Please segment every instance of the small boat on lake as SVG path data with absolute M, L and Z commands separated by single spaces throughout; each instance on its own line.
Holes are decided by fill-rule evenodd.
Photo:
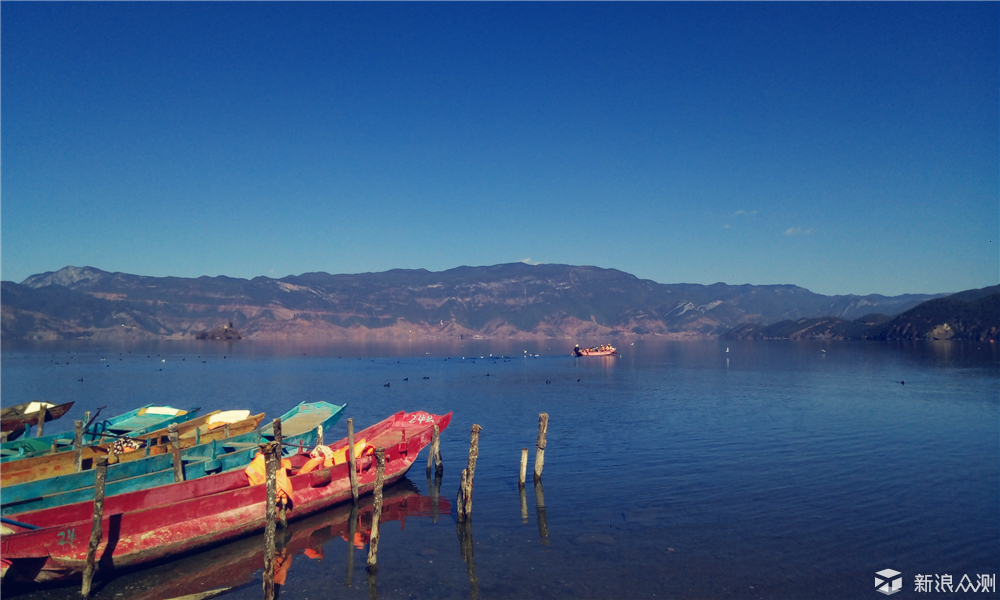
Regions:
M 251 485 L 249 475 L 239 470 L 112 497 L 105 500 L 101 540 L 97 553 L 98 575 L 226 542 L 260 531 L 265 528 L 266 484 Z M 92 526 L 93 502 L 83 502 L 54 509 L 21 514 L 17 524 L 4 524 L 14 532 L 0 537 L 0 566 L 4 578 L 43 582 L 78 576 L 85 567 Z M 439 417 L 424 412 L 400 413 L 355 434 L 356 444 L 366 447 L 358 460 L 358 494 L 372 493 L 376 476 L 375 458 L 367 450 L 377 446 L 385 449 L 384 485 L 388 485 L 401 478 L 412 466 L 421 450 L 430 443 L 434 424 L 442 431 L 450 424 L 451 413 Z M 313 459 L 302 451 L 289 458 L 288 481 L 292 491 L 288 520 L 296 520 L 352 498 L 347 463 L 333 464 L 305 473 L 303 467 Z M 348 441 L 344 439 L 328 447 L 342 451 Z
M 44 479 L 75 472 L 75 452 L 57 452 L 46 454 L 35 454 L 31 456 L 6 461 L 0 471 L 0 487 L 2 487 Z M 109 429 L 103 429 L 101 434 L 97 439 L 101 442 L 110 436 L 114 439 L 130 438 L 135 439 L 154 429 L 166 428 L 171 424 L 183 423 L 195 419 L 200 408 L 193 408 L 185 411 L 168 407 L 151 407 L 147 413 L 143 408 L 133 417 L 115 424 Z M 84 468 L 88 468 L 96 456 L 108 454 L 108 449 L 94 444 L 86 447 L 88 456 Z M 164 436 L 166 430 L 162 429 L 160 433 Z
M 605 344 L 597 347 L 582 348 L 578 345 L 574 348 L 573 355 L 577 357 L 594 356 L 608 356 L 617 354 L 617 349 L 609 344 Z
M 98 422 L 95 417 L 92 423 L 85 424 L 82 443 L 88 445 L 102 442 L 109 437 L 138 436 L 159 428 L 165 428 L 172 423 L 183 423 L 197 417 L 199 408 L 181 410 L 166 406 L 154 406 L 150 404 Z M 50 452 L 53 446 L 58 450 L 72 448 L 75 432 L 65 432 L 39 437 L 22 439 L 0 443 L 0 462 L 7 462 Z
M 38 425 L 42 407 L 46 409 L 44 422 L 52 421 L 60 418 L 73 406 L 74 402 L 70 402 L 57 405 L 51 403 L 39 401 L 34 401 L 0 409 L 0 431 L 7 433 L 7 440 L 14 440 L 24 433 L 29 427 Z
M 261 444 L 274 439 L 273 421 L 258 431 L 245 431 L 244 423 L 254 430 L 264 415 L 259 414 L 231 426 L 232 437 L 224 438 L 226 427 L 217 427 L 203 434 L 199 433 L 208 423 L 181 438 L 197 441 L 200 436 L 201 443 L 181 449 L 182 471 L 185 481 L 244 467 L 249 463 Z M 94 470 L 65 473 L 54 477 L 4 487 L 0 496 L 0 512 L 5 516 L 81 502 L 94 499 Z M 173 457 L 167 450 L 168 444 L 163 440 L 146 448 L 157 451 L 147 456 L 143 449 L 117 456 L 134 458 L 109 464 L 106 473 L 105 497 L 174 483 Z M 317 428 L 329 429 L 338 422 L 346 405 L 338 406 L 323 402 L 299 404 L 281 417 L 283 439 L 287 455 L 296 453 L 295 446 L 308 447 L 316 444 Z

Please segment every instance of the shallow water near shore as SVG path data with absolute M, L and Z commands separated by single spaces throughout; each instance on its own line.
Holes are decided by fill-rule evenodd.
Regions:
M 400 410 L 455 414 L 440 441 L 445 473 L 439 483 L 425 477 L 426 449 L 404 480 L 385 492 L 396 501 L 381 527 L 377 576 L 366 576 L 365 514 L 351 518 L 349 507 L 338 507 L 297 524 L 286 533 L 291 560 L 280 598 L 736 598 L 873 598 L 872 575 L 888 567 L 902 573 L 904 588 L 896 598 L 913 597 L 916 574 L 966 576 L 974 583 L 1000 566 L 1000 351 L 989 343 L 733 342 L 619 342 L 620 357 L 572 358 L 572 342 L 418 341 L 326 346 L 288 344 L 155 342 L 110 345 L 69 342 L 14 345 L 4 342 L 0 383 L 4 407 L 34 399 L 77 403 L 63 419 L 46 424 L 46 433 L 69 430 L 87 409 L 109 416 L 149 403 L 214 410 L 244 408 L 276 417 L 300 402 L 348 403 L 343 419 L 325 437 L 332 441 L 346 436 L 346 417 L 362 428 Z M 166 598 L 225 585 L 235 587 L 222 598 L 260 599 L 263 538 L 259 536 L 100 582 L 93 598 Z M 456 524 L 455 499 L 473 424 L 482 425 L 471 524 Z M 529 481 L 522 499 L 517 480 L 522 447 L 533 461 L 540 412 L 550 414 L 542 485 Z M 78 586 L 32 591 L 4 584 L 4 598 L 75 598 Z M 351 521 L 362 537 L 351 537 Z

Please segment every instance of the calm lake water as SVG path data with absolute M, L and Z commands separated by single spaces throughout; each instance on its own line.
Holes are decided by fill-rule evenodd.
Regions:
M 881 598 L 871 581 L 878 570 L 901 571 L 904 589 L 894 598 L 982 596 L 957 590 L 965 574 L 973 585 L 1000 568 L 1000 353 L 994 343 L 938 343 L 634 342 L 617 358 L 571 358 L 571 343 L 467 341 L 327 346 L 185 343 L 110 345 L 63 343 L 3 346 L 2 405 L 37 399 L 77 403 L 64 419 L 47 424 L 46 433 L 72 429 L 72 421 L 101 405 L 107 417 L 149 402 L 209 410 L 245 408 L 275 417 L 303 400 L 349 405 L 327 440 L 345 437 L 347 416 L 360 429 L 398 410 L 455 414 L 440 443 L 445 468 L 440 487 L 425 477 L 426 450 L 404 481 L 388 490 L 375 581 L 365 578 L 365 509 L 361 509 L 359 538 L 348 543 L 350 507 L 337 508 L 293 526 L 287 534 L 290 562 L 281 598 L 484 598 Z M 261 599 L 262 536 L 102 582 L 94 598 L 167 598 L 223 586 L 235 586 L 226 599 Z M 471 527 L 457 527 L 454 505 L 473 423 L 482 426 Z M 516 483 L 522 447 L 534 451 L 540 412 L 550 415 L 542 488 L 528 484 L 523 502 Z M 953 591 L 915 592 L 917 574 L 953 577 Z M 7 585 L 3 598 L 72 598 L 79 588 L 24 592 Z

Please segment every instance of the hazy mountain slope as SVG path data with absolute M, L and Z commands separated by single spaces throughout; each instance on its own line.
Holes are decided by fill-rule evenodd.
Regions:
M 795 286 L 661 284 L 613 269 L 582 266 L 512 264 L 483 267 L 460 267 L 441 272 L 398 269 L 380 273 L 346 274 L 309 273 L 277 279 L 258 277 L 251 280 L 226 277 L 162 278 L 107 272 L 88 267 L 71 267 L 30 277 L 20 284 L 2 283 L 3 335 L 21 338 L 56 337 L 185 337 L 231 322 L 246 338 L 308 337 L 312 338 L 486 335 L 508 337 L 600 337 L 630 335 L 655 335 L 675 338 L 710 337 L 747 322 L 773 323 L 782 320 L 837 315 L 850 320 L 871 312 L 896 314 L 935 296 L 823 296 Z

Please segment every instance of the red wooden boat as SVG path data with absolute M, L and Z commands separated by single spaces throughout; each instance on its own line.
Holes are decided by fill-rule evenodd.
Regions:
M 97 550 L 98 572 L 104 573 L 203 548 L 250 534 L 265 528 L 266 489 L 264 484 L 251 486 L 241 470 L 106 498 L 102 526 L 102 541 Z M 85 567 L 88 544 L 91 535 L 93 502 L 80 503 L 19 514 L 18 521 L 29 526 L 5 525 L 15 532 L 1 537 L 0 562 L 4 579 L 51 581 L 79 575 Z M 450 424 L 451 413 L 441 416 L 420 412 L 400 413 L 355 434 L 355 441 L 366 439 L 368 445 L 385 448 L 385 485 L 390 484 L 403 476 L 415 461 L 419 452 L 430 443 L 434 424 L 442 431 Z M 352 498 L 346 463 L 299 475 L 298 470 L 310 457 L 300 452 L 291 458 L 292 509 L 287 514 L 291 521 Z M 359 493 L 366 494 L 373 490 L 376 475 L 373 456 L 359 458 Z M 330 446 L 337 449 L 348 445 L 345 439 Z
M 582 348 L 578 345 L 574 348 L 573 355 L 578 357 L 593 356 L 608 356 L 617 354 L 616 348 L 608 344 L 597 347 L 586 348 Z

